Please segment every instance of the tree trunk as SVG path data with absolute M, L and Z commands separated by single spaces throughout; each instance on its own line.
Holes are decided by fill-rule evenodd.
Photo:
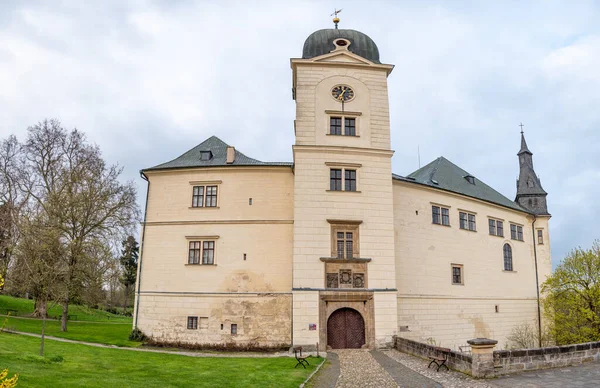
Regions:
M 32 315 L 34 317 L 43 318 L 47 318 L 47 302 L 45 299 L 41 299 L 37 298 L 39 299 L 35 299 L 35 304 L 34 311 Z
M 44 352 L 44 348 L 45 334 L 46 318 L 43 318 L 42 331 L 41 335 L 41 339 L 40 356 L 42 356 L 43 358 Z
M 128 306 L 129 290 L 129 285 L 125 285 L 125 289 L 124 291 L 125 295 L 124 302 L 125 300 L 123 308 L 124 312 L 125 312 Z
M 68 309 L 69 305 L 68 300 L 68 298 L 63 302 L 63 306 L 61 320 L 61 331 L 66 332 L 67 330 Z

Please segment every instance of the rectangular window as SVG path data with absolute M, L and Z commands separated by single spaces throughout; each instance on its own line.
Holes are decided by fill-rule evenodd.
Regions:
M 355 257 L 359 257 L 359 246 L 358 242 L 359 238 L 359 230 L 358 225 L 338 223 L 334 223 L 331 227 L 332 238 L 331 247 L 331 256 L 340 259 L 351 259 Z
M 453 264 L 451 268 L 452 268 L 452 284 L 457 285 L 462 285 L 463 283 L 463 277 L 462 270 L 463 266 L 461 265 L 455 265 Z
M 196 316 L 188 316 L 187 319 L 187 329 L 196 330 L 198 327 L 198 317 Z
M 345 170 L 345 191 L 356 191 L 356 170 Z
M 449 217 L 449 209 L 445 208 L 441 208 L 442 214 L 442 225 L 447 226 L 451 225 L 450 224 Z
M 432 206 L 432 223 L 435 224 L 441 224 L 441 217 L 440 207 L 438 206 Z
M 231 334 L 233 335 L 237 335 L 237 324 L 231 324 Z
M 204 241 L 203 246 L 203 253 L 202 264 L 207 265 L 213 265 L 214 263 L 214 241 Z
M 469 230 L 474 231 L 476 231 L 475 215 L 473 214 L 468 214 L 468 222 Z
M 330 172 L 330 190 L 333 191 L 341 191 L 342 189 L 342 170 L 340 169 L 331 169 Z
M 461 229 L 468 229 L 467 218 L 467 214 L 463 212 L 459 212 L 460 228 Z
M 204 203 L 204 186 L 194 186 L 193 189 L 192 207 L 203 207 Z
M 497 227 L 497 236 L 504 237 L 503 225 L 503 221 L 498 221 L 500 220 L 496 221 Z
M 473 214 L 468 213 L 464 212 L 459 212 L 460 228 L 463 229 L 472 231 L 476 231 L 476 222 L 475 215 Z
M 342 259 L 349 259 L 353 258 L 353 247 L 354 241 L 352 232 L 347 232 L 341 231 L 337 233 L 337 253 L 336 257 Z
M 356 136 L 355 121 L 357 120 L 354 118 L 345 118 L 344 129 L 344 135 L 349 136 Z
M 489 219 L 489 234 L 491 235 L 495 235 L 497 234 L 496 229 L 496 221 L 492 219 Z
M 512 224 L 510 224 L 511 235 L 511 239 L 521 241 L 523 241 L 523 227 L 518 225 Z
M 206 207 L 216 207 L 217 205 L 217 186 L 206 186 Z
M 201 242 L 197 241 L 191 241 L 189 244 L 189 255 L 188 264 L 199 264 L 200 253 L 201 245 L 200 247 Z
M 340 117 L 331 117 L 330 120 L 330 134 L 333 135 L 342 135 L 342 118 Z
M 538 244 L 543 244 L 543 230 L 539 229 L 537 231 Z

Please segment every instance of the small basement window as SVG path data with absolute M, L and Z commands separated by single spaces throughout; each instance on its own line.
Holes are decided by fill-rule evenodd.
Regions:
M 211 151 L 200 151 L 200 160 L 203 161 L 207 161 L 212 159 L 212 155 L 213 156 Z
M 237 324 L 231 324 L 231 334 L 233 335 L 237 335 Z

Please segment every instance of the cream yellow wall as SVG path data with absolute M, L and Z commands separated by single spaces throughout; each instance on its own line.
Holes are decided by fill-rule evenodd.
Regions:
M 148 172 L 150 187 L 141 265 L 138 327 L 148 334 L 165 341 L 182 341 L 207 343 L 227 341 L 249 341 L 254 338 L 262 344 L 289 343 L 291 334 L 292 238 L 293 226 L 293 174 L 290 167 L 226 167 Z M 206 240 L 215 241 L 214 265 L 188 265 L 188 243 L 193 240 Z M 193 184 L 219 185 L 217 208 L 190 208 Z M 186 316 L 208 317 L 209 327 L 201 330 L 186 330 Z M 238 323 L 238 335 L 232 337 L 228 329 L 220 331 L 220 324 Z M 269 321 L 270 316 L 278 317 Z
M 146 173 L 151 183 L 147 214 L 146 218 L 147 222 L 217 221 L 246 220 L 293 220 L 293 190 L 294 180 L 291 167 L 259 167 L 227 166 L 197 169 L 166 170 Z M 200 186 L 204 182 L 211 182 L 218 185 L 218 208 L 191 208 L 192 200 L 192 188 L 196 181 Z M 252 198 L 252 205 L 249 205 L 249 198 Z
M 394 181 L 394 208 L 396 243 L 398 302 L 398 324 L 400 328 L 408 325 L 409 332 L 400 333 L 422 341 L 430 337 L 448 347 L 457 346 L 474 337 L 486 337 L 496 339 L 503 347 L 510 331 L 515 325 L 534 322 L 537 314 L 534 255 L 531 224 L 534 218 L 526 214 L 463 196 L 414 184 Z M 536 245 L 541 285 L 551 270 L 547 219 L 538 219 L 536 227 L 544 227 L 545 245 Z M 431 204 L 442 205 L 450 209 L 450 227 L 432 224 Z M 459 214 L 462 210 L 476 214 L 477 233 L 459 229 Z M 488 226 L 488 217 L 504 220 L 504 237 L 490 236 Z M 464 285 L 451 285 L 451 263 L 464 265 Z M 512 247 L 513 263 L 513 272 L 504 271 L 503 246 L 506 242 Z M 510 222 L 523 225 L 524 241 L 510 240 Z M 495 312 L 495 305 L 499 305 L 499 313 Z

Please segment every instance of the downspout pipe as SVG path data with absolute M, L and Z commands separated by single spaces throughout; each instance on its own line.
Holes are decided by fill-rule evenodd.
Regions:
M 147 177 L 141 169 L 140 172 L 140 177 L 147 182 L 147 191 L 145 207 L 144 214 L 144 218 L 142 228 L 142 235 L 140 252 L 138 264 L 137 290 L 136 309 L 134 323 L 134 328 L 137 328 L 138 322 L 139 309 L 140 301 L 140 295 L 142 275 L 142 263 L 144 247 L 145 246 L 144 241 L 146 233 L 145 233 L 148 204 L 149 193 L 150 187 L 150 183 Z
M 536 282 L 537 302 L 538 318 L 538 344 L 541 349 L 542 346 L 542 337 L 541 314 L 540 296 L 539 285 L 538 265 L 537 258 L 536 240 L 535 227 L 535 223 L 537 219 L 536 215 L 534 213 L 533 217 L 532 228 L 532 235 L 534 255 L 535 270 Z

